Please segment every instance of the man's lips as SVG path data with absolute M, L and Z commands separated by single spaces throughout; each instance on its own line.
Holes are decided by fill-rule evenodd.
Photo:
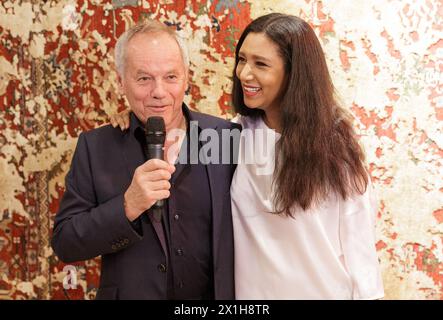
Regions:
M 147 106 L 148 109 L 154 112 L 161 112 L 165 111 L 168 107 L 168 105 L 165 105 L 161 106 Z

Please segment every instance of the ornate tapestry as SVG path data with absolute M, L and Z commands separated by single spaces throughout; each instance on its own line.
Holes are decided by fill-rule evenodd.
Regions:
M 325 51 L 333 80 L 344 106 L 354 114 L 356 127 L 367 154 L 368 166 L 378 194 L 380 206 L 377 218 L 377 249 L 382 267 L 386 299 L 443 299 L 443 81 L 443 2 L 438 0 L 413 0 L 357 1 L 335 0 L 259 1 L 219 0 L 210 1 L 134 0 L 66 0 L 48 1 L 26 0 L 4 0 L 0 7 L 0 299 L 93 299 L 99 282 L 100 258 L 71 265 L 61 263 L 49 247 L 54 217 L 64 190 L 64 181 L 79 133 L 107 123 L 109 115 L 125 108 L 126 101 L 118 94 L 113 55 L 116 38 L 133 23 L 146 18 L 157 19 L 175 28 L 188 42 L 191 64 L 191 90 L 185 101 L 194 109 L 229 119 L 233 117 L 230 96 L 234 48 L 241 32 L 252 19 L 269 12 L 284 12 L 300 16 L 313 26 Z

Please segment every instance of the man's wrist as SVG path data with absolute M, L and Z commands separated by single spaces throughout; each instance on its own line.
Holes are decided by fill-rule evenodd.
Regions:
M 137 217 L 135 213 L 134 215 L 134 210 L 129 207 L 127 203 L 126 197 L 124 195 L 124 203 L 123 203 L 125 214 L 128 220 L 132 223 Z

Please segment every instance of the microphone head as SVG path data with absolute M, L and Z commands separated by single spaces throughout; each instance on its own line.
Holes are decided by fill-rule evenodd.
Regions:
M 163 117 L 155 116 L 147 118 L 147 124 L 146 122 L 145 132 L 147 144 L 160 144 L 164 145 L 166 133 L 165 127 L 165 123 Z

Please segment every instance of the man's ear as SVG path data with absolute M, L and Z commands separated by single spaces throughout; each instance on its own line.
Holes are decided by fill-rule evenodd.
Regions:
M 185 74 L 186 88 L 185 93 L 188 94 L 189 94 L 190 90 L 190 77 L 189 68 L 188 66 L 185 70 Z
M 118 72 L 117 74 L 117 78 L 118 90 L 119 94 L 124 95 L 123 79 L 121 75 Z

